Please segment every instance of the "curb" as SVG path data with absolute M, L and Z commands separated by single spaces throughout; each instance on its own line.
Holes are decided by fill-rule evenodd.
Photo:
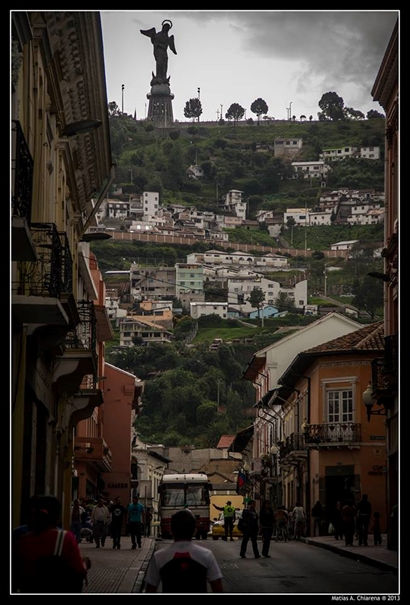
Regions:
M 305 537 L 300 538 L 306 543 L 310 545 L 317 546 L 347 557 L 362 561 L 370 565 L 383 569 L 397 573 L 398 569 L 396 565 L 392 564 L 369 557 L 361 553 L 358 553 L 342 549 L 332 545 L 315 541 Z
M 148 566 L 152 556 L 155 549 L 156 541 L 153 539 L 145 558 L 138 573 L 134 584 L 131 593 L 141 593 L 144 585 L 144 581 Z

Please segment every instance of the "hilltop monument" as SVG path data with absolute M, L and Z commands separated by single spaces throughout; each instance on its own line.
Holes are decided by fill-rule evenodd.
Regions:
M 172 22 L 165 19 L 162 23 L 162 29 L 158 32 L 153 28 L 146 30 L 140 30 L 140 33 L 150 38 L 153 45 L 153 51 L 156 64 L 156 74 L 152 73 L 151 90 L 147 97 L 149 99 L 148 120 L 152 120 L 156 125 L 164 127 L 172 125 L 173 121 L 172 100 L 174 96 L 171 92 L 169 82 L 171 77 L 167 77 L 168 61 L 168 56 L 167 52 L 168 48 L 175 54 L 177 54 L 173 35 L 169 36 L 168 33 L 172 26 Z

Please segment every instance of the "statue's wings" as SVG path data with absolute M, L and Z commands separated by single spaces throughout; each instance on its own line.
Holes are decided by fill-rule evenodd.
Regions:
M 176 54 L 177 54 L 175 47 L 174 40 L 174 36 L 172 35 L 168 37 L 169 41 L 169 47 L 175 55 Z
M 147 36 L 151 38 L 156 34 L 156 32 L 155 28 L 152 28 L 148 30 L 140 30 L 140 33 Z

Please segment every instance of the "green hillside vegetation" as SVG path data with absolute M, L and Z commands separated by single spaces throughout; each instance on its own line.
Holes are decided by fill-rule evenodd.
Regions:
M 215 210 L 217 201 L 231 189 L 241 189 L 245 196 L 263 196 L 253 204 L 252 212 L 261 207 L 300 205 L 300 199 L 315 200 L 320 193 L 319 187 L 306 181 L 286 180 L 292 174 L 290 163 L 273 156 L 274 138 L 303 138 L 303 148 L 295 160 L 305 161 L 319 160 L 319 154 L 323 149 L 348 145 L 367 146 L 380 146 L 382 154 L 384 147 L 384 119 L 330 121 L 326 122 L 295 122 L 275 121 L 244 123 L 234 126 L 230 123 L 203 126 L 199 125 L 185 126 L 175 123 L 171 129 L 157 129 L 145 121 L 135 121 L 129 116 L 120 114 L 110 116 L 110 126 L 113 156 L 116 165 L 116 185 L 122 186 L 124 191 L 140 193 L 144 190 L 160 192 L 162 204 L 177 203 L 195 205 L 199 209 Z M 329 186 L 333 188 L 345 186 L 383 189 L 383 158 L 379 161 L 345 160 L 334 167 L 329 178 Z M 198 164 L 204 169 L 204 177 L 200 180 L 187 179 L 186 170 L 192 164 Z
M 142 399 L 143 411 L 136 421 L 136 429 L 145 441 L 175 446 L 184 445 L 188 442 L 196 447 L 215 447 L 222 433 L 233 434 L 250 423 L 246 413 L 255 403 L 254 389 L 249 381 L 243 379 L 243 373 L 255 352 L 279 340 L 291 332 L 275 334 L 276 329 L 283 325 L 306 325 L 316 318 L 290 315 L 282 320 L 265 320 L 265 330 L 258 327 L 240 328 L 236 327 L 237 322 L 214 317 L 201 318 L 198 337 L 190 347 L 178 341 L 168 344 L 152 344 L 148 346 L 133 346 L 128 348 L 106 347 L 106 360 L 146 381 Z M 215 337 L 230 339 L 248 335 L 254 336 L 252 342 L 223 343 L 218 350 L 209 351 L 209 340 Z
M 306 236 L 306 246 L 312 250 L 320 250 L 330 249 L 331 244 L 341 241 L 357 240 L 368 243 L 378 243 L 382 244 L 384 236 L 384 225 L 383 223 L 375 225 L 368 225 L 364 226 L 356 225 L 342 225 L 299 227 L 292 227 L 293 234 L 291 237 L 291 229 L 285 229 L 283 235 L 289 243 L 292 236 L 293 247 L 299 249 L 304 249 L 305 245 L 305 234 Z

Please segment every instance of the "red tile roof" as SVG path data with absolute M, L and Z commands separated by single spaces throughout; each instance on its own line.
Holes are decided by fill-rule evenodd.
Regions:
M 374 323 L 369 324 L 355 331 L 327 342 L 315 347 L 303 351 L 303 353 L 310 354 L 325 352 L 350 351 L 358 350 L 359 351 L 384 351 L 384 321 Z
M 235 435 L 222 435 L 216 447 L 220 449 L 227 448 L 229 448 L 235 439 Z

